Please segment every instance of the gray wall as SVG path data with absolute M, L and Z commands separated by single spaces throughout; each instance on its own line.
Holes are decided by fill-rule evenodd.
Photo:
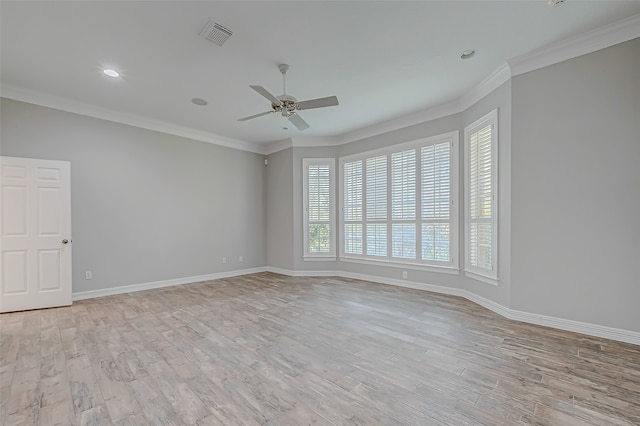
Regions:
M 521 310 L 640 332 L 640 278 L 638 271 L 640 250 L 640 38 L 512 78 L 513 101 L 512 200 L 512 307 Z
M 511 233 L 511 97 L 511 81 L 508 81 L 477 102 L 463 113 L 463 127 L 469 125 L 493 110 L 498 109 L 498 235 L 498 285 L 494 286 L 468 277 L 463 278 L 464 288 L 480 296 L 498 303 L 503 306 L 510 307 L 511 276 L 510 267 Z M 464 154 L 462 148 L 460 154 L 461 173 L 460 181 L 463 188 L 464 182 Z M 464 249 L 464 227 L 461 227 L 460 238 L 460 247 Z M 464 130 L 461 129 L 461 139 L 464 144 Z M 464 211 L 461 211 L 459 217 L 464 220 Z M 464 264 L 464 251 L 461 256 Z
M 293 217 L 294 212 L 293 203 L 293 149 L 291 148 L 267 156 L 268 164 L 266 168 L 266 208 L 267 230 L 267 264 L 270 266 L 289 270 L 293 269 L 294 250 L 293 245 L 294 236 Z
M 264 171 L 263 156 L 124 125 L 6 99 L 1 99 L 1 151 L 4 156 L 65 160 L 71 162 L 72 227 L 73 237 L 73 291 L 78 292 L 259 267 L 266 265 L 266 248 L 263 187 Z M 93 280 L 86 280 L 83 273 L 88 270 L 93 271 Z M 227 264 L 220 262 L 223 256 L 227 257 Z M 237 260 L 242 254 L 243 262 Z

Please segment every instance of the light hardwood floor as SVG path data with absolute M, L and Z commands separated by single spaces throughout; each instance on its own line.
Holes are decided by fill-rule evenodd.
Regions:
M 549 425 L 640 425 L 640 347 L 507 320 L 473 303 L 460 298 L 354 280 L 334 278 L 295 278 L 265 273 L 234 278 L 81 301 L 67 307 L 1 315 L 0 394 L 0 424 L 85 425 L 204 424 L 275 425 L 408 424 L 413 425 L 524 424 Z

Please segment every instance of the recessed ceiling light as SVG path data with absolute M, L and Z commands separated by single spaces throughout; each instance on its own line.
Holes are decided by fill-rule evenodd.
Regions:
M 116 71 L 111 69 L 106 69 L 102 72 L 108 76 L 113 77 L 119 77 L 120 74 Z
M 200 106 L 205 106 L 209 103 L 207 101 L 201 98 L 194 98 L 190 101 L 194 104 Z
M 470 50 L 466 50 L 460 55 L 461 59 L 469 59 L 473 57 L 476 53 L 476 50 L 474 49 L 468 49 Z

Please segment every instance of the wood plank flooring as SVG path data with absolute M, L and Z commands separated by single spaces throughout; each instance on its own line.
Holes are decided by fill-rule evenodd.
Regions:
M 614 425 L 640 425 L 640 347 L 511 321 L 461 298 L 340 278 L 295 278 L 265 273 L 82 301 L 68 307 L 0 315 L 0 424 L 5 425 L 259 425 Z

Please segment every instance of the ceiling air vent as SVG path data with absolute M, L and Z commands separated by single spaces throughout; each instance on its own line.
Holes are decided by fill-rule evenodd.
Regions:
M 227 39 L 233 34 L 229 29 L 216 22 L 212 19 L 210 20 L 200 33 L 200 36 L 220 46 L 222 46 Z

